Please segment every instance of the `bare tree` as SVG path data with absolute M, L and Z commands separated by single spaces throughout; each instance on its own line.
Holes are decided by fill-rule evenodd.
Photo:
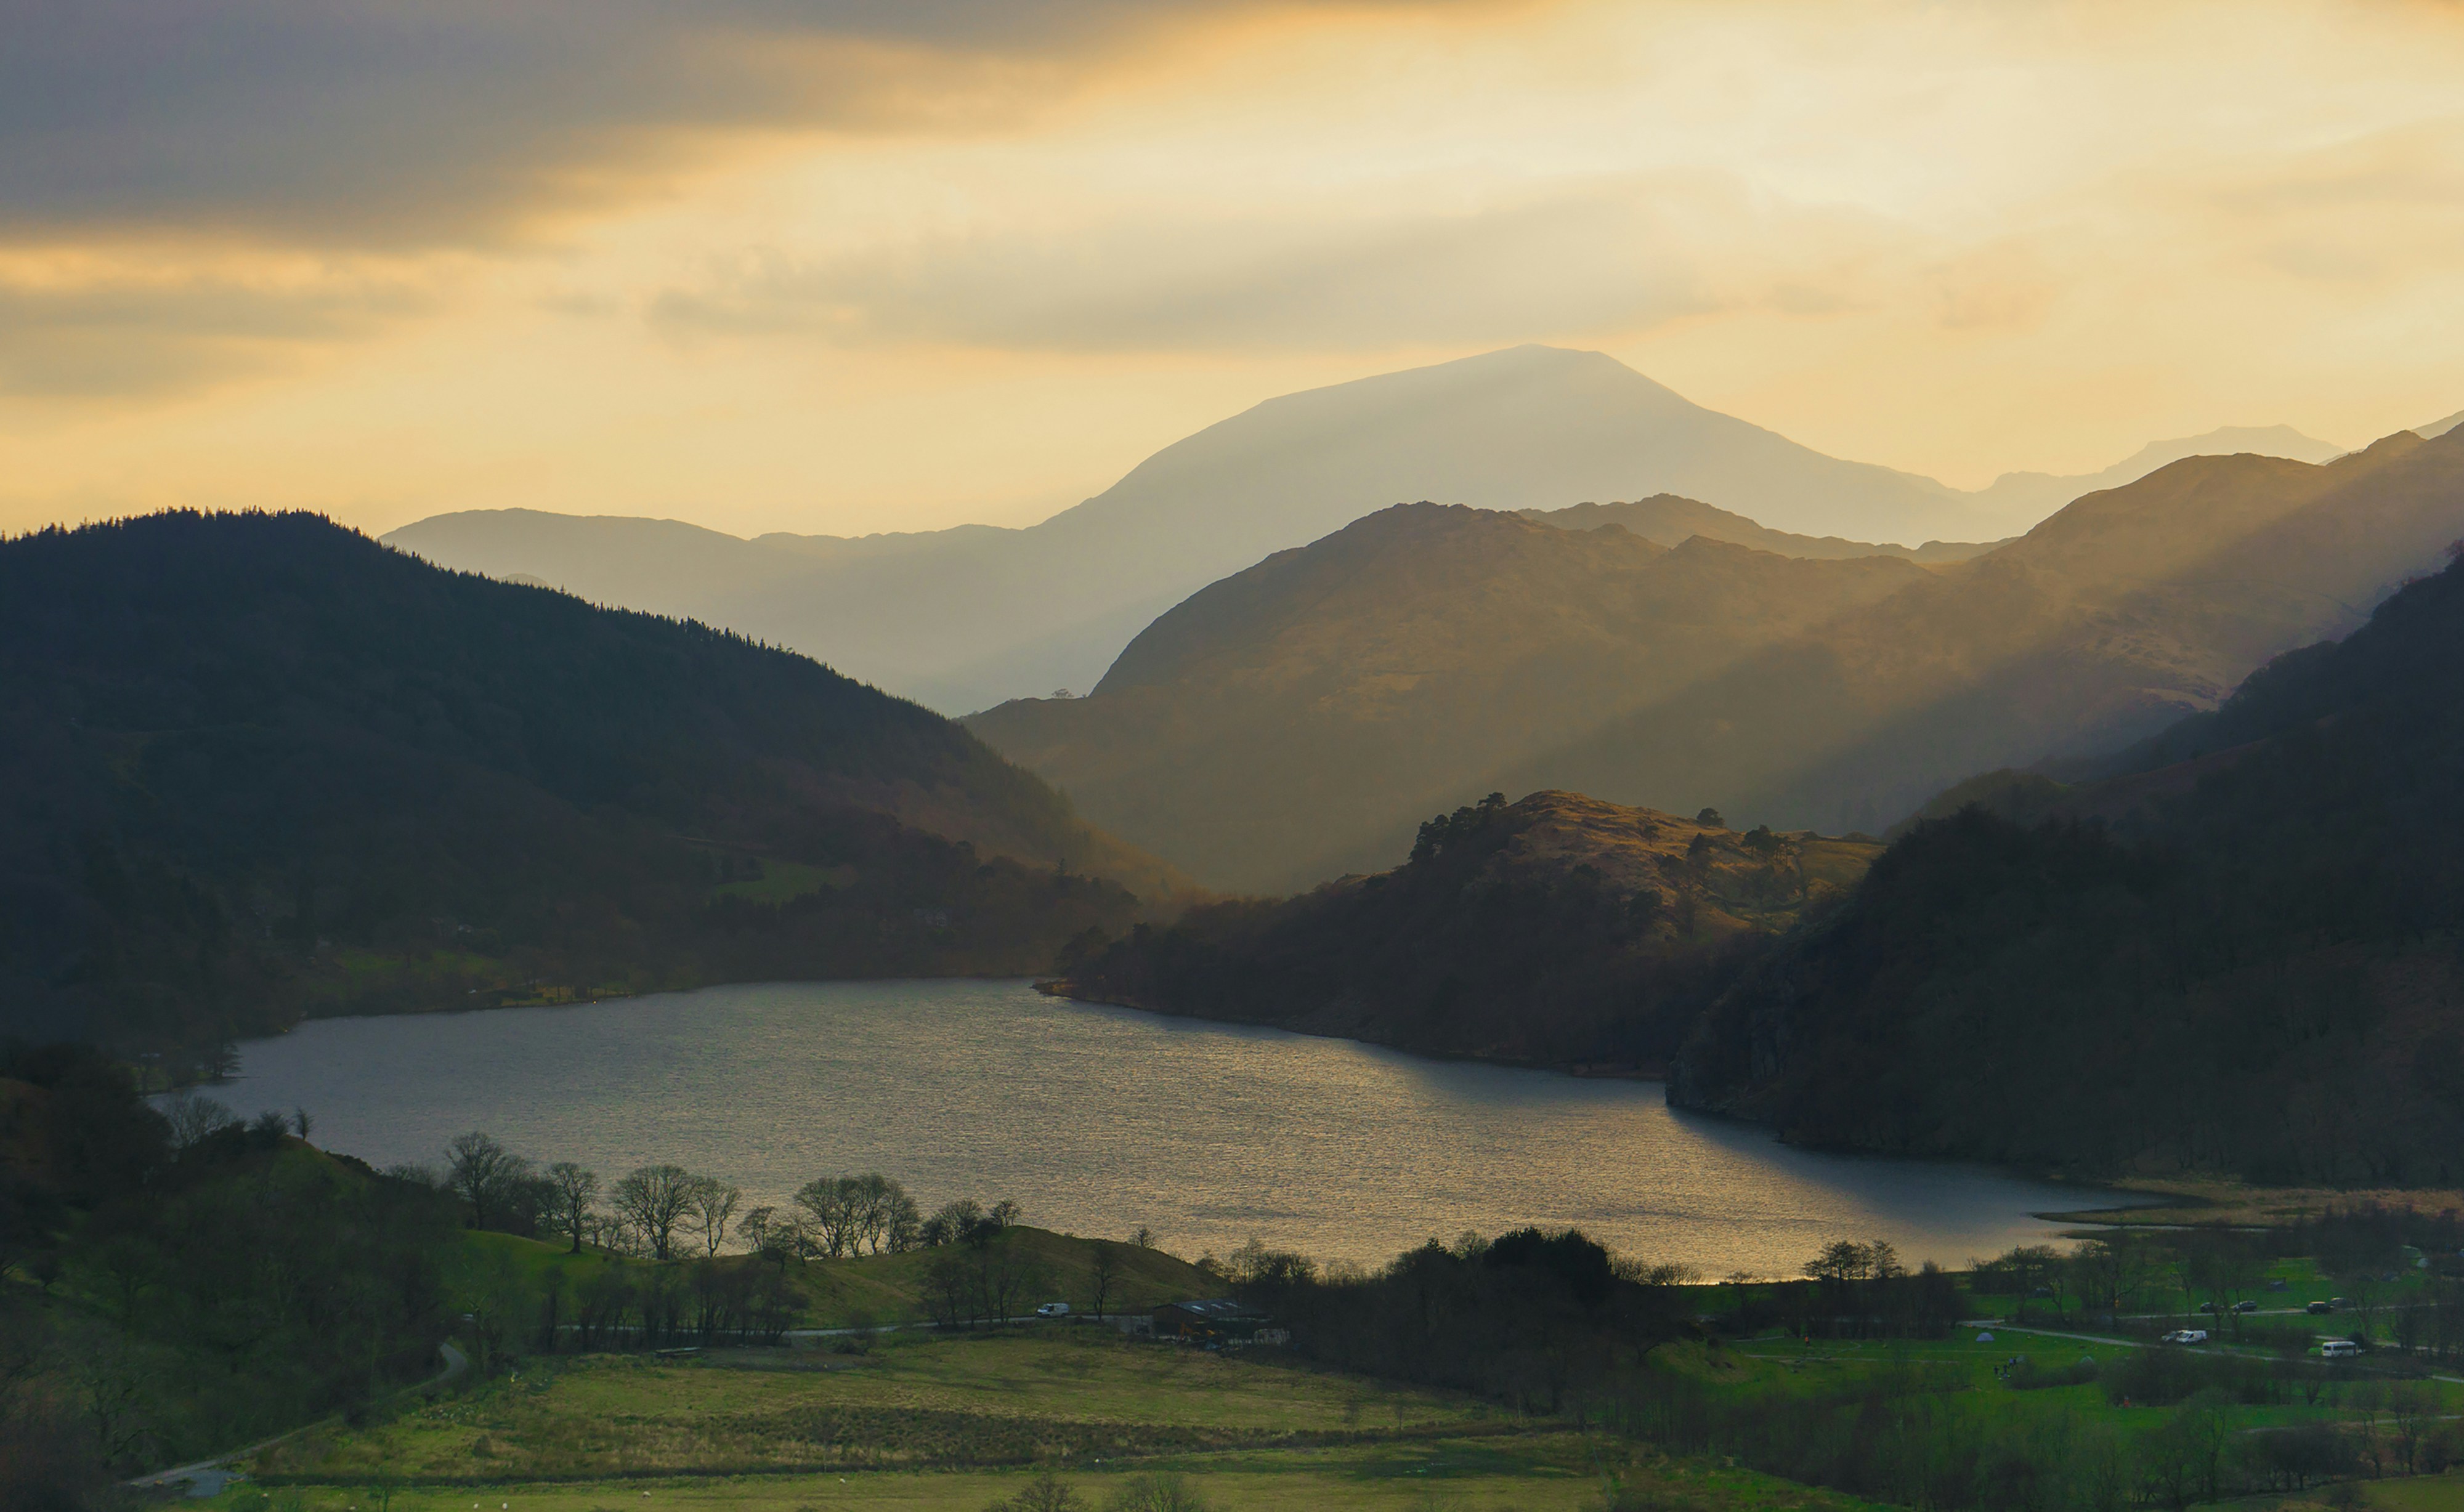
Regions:
M 456 1137 L 447 1148 L 447 1186 L 472 1207 L 474 1227 L 489 1228 L 498 1224 L 531 1177 L 531 1163 L 483 1132 L 473 1131 Z
M 163 1111 L 170 1126 L 172 1146 L 176 1150 L 186 1150 L 224 1129 L 239 1124 L 238 1118 L 222 1103 L 185 1089 L 168 1100 Z
M 724 1242 L 729 1223 L 742 1196 L 737 1188 L 714 1177 L 697 1175 L 693 1180 L 687 1216 L 692 1228 L 703 1238 L 707 1254 L 716 1255 Z
M 853 1243 L 856 1218 L 855 1194 L 849 1178 L 818 1177 L 799 1189 L 794 1199 L 808 1216 L 815 1249 L 825 1257 L 836 1258 L 848 1252 Z
M 781 1215 L 774 1206 L 762 1205 L 749 1210 L 738 1222 L 737 1231 L 758 1256 L 777 1261 L 782 1270 L 787 1260 L 801 1256 L 802 1229 L 793 1215 Z
M 619 1181 L 611 1193 L 611 1207 L 639 1233 L 655 1260 L 671 1260 L 674 1232 L 692 1208 L 695 1177 L 681 1168 L 671 1164 L 639 1168 Z
M 1121 1260 L 1111 1243 L 1096 1239 L 1092 1244 L 1088 1272 L 1093 1313 L 1099 1321 L 1106 1317 L 1106 1302 L 1119 1281 Z
M 988 1221 L 980 1203 L 972 1198 L 959 1198 L 947 1203 L 921 1225 L 921 1239 L 926 1246 L 935 1247 L 965 1241 L 974 1237 Z
M 569 1236 L 569 1253 L 578 1254 L 590 1220 L 592 1208 L 599 1187 L 599 1179 L 595 1173 L 570 1161 L 559 1161 L 549 1167 L 546 1175 L 548 1186 L 553 1194 L 557 1226 Z
M 849 1249 L 852 1254 L 858 1244 L 874 1254 L 913 1247 L 914 1232 L 920 1225 L 920 1216 L 915 1203 L 900 1183 L 877 1172 L 842 1179 L 843 1199 L 848 1206 Z
M 848 1210 L 849 1249 L 851 1253 L 862 1247 L 869 1247 L 872 1253 L 879 1253 L 889 1226 L 891 1192 L 895 1185 L 880 1172 L 870 1172 L 845 1179 L 846 1198 Z
M 922 1242 L 923 1218 L 918 1203 L 893 1181 L 885 1238 L 886 1247 L 892 1252 L 904 1252 L 917 1248 Z

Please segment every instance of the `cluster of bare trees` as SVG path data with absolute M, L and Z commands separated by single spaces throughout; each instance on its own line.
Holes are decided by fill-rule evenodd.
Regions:
M 546 1233 L 565 1238 L 576 1253 L 585 1243 L 665 1260 L 694 1250 L 715 1256 L 726 1245 L 741 1197 L 740 1190 L 721 1179 L 668 1164 L 640 1167 L 604 1189 L 598 1173 L 569 1160 L 540 1167 L 484 1132 L 458 1135 L 447 1148 L 444 1172 L 433 1180 L 466 1202 L 475 1227 L 525 1234 Z
M 576 1253 L 586 1243 L 664 1261 L 692 1254 L 717 1256 L 733 1239 L 747 1249 L 781 1260 L 837 1258 L 964 1243 L 980 1246 L 1022 1219 L 1021 1205 L 1005 1198 L 987 1206 L 970 1197 L 950 1202 L 929 1216 L 899 1182 L 880 1172 L 817 1177 L 798 1190 L 789 1207 L 758 1206 L 738 1214 L 743 1198 L 737 1186 L 672 1164 L 646 1165 L 605 1186 L 597 1172 L 570 1160 L 540 1166 L 476 1130 L 451 1141 L 442 1172 L 398 1167 L 396 1172 L 448 1190 L 466 1203 L 475 1228 L 562 1237 Z

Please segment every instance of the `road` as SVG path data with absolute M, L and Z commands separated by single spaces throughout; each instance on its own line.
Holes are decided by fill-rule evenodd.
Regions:
M 253 1455 L 319 1425 L 308 1424 L 215 1457 L 125 1481 L 124 1485 L 133 1489 L 158 1489 L 186 1484 L 189 1497 L 209 1497 L 219 1494 L 238 1474 L 226 1468 L 231 1461 Z M 438 1348 L 445 1364 L 439 1373 L 404 1391 L 427 1392 L 451 1382 L 468 1370 L 468 1357 L 451 1343 L 444 1343 Z

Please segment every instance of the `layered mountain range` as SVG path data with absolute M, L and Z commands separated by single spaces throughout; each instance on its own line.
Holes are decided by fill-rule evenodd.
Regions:
M 1579 502 L 1679 493 L 1779 535 L 1865 542 L 1980 541 L 2013 535 L 2077 494 L 2194 451 L 2268 450 L 2318 461 L 2337 449 L 2280 427 L 2157 444 L 2118 468 L 2079 480 L 2030 474 L 1971 495 L 1913 474 L 1826 456 L 1752 424 L 1702 407 L 1601 353 L 1525 346 L 1275 398 L 1162 449 L 1100 494 L 1029 529 L 983 527 L 848 538 L 773 535 L 747 540 L 674 521 L 558 515 L 519 510 L 447 514 L 402 528 L 385 538 L 441 565 L 564 587 L 590 601 L 696 619 L 811 654 L 852 675 L 954 714 L 1060 688 L 1087 690 L 1155 616 L 1206 584 L 1399 501 L 1427 498 L 1497 510 L 1554 510 Z
M 1619 526 L 1566 530 L 1515 515 L 1435 506 L 1393 508 L 1209 586 L 1143 631 L 1087 699 L 1017 700 L 968 721 L 991 744 L 1070 792 L 1095 822 L 1220 887 L 1279 892 L 1389 864 L 1420 816 L 1482 792 L 1561 788 L 1680 812 L 1708 803 L 1748 823 L 1874 831 L 1967 774 L 2109 749 L 2216 703 L 2250 670 L 2286 648 L 2352 629 L 2393 583 L 2431 567 L 2464 528 L 2464 432 L 2430 440 L 2407 431 L 2323 465 L 2253 455 L 2188 458 L 2125 487 L 2082 497 L 2022 537 L 1969 560 L 1924 565 L 1902 557 L 1790 558 L 1697 536 L 1669 549 Z

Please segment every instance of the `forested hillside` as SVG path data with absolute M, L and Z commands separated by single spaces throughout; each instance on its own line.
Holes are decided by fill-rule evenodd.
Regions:
M 1425 1052 L 1631 1072 L 1663 1067 L 1706 1001 L 1763 939 L 1852 887 L 1878 849 L 1871 842 L 1727 830 L 1713 815 L 1691 820 L 1546 791 L 1508 805 L 1500 795 L 1425 822 L 1407 863 L 1385 873 L 1346 878 L 1287 901 L 1226 903 L 1194 909 L 1172 927 L 1139 927 L 1126 940 L 1080 942 L 1056 991 L 1098 1000 L 1368 1040 Z
M 2454 1184 L 2464 1172 L 2464 566 L 2407 586 L 2345 641 L 2292 652 L 2250 678 L 2220 711 L 2192 717 L 2110 764 L 2101 779 L 2068 787 L 2042 778 L 1980 784 L 2006 814 L 1975 804 L 1919 825 L 1880 860 L 1848 904 L 1763 959 L 1719 1004 L 1677 1064 L 1671 1101 L 1771 1120 L 1789 1139 L 1830 1146 L 1992 1158 L 2086 1171 L 2189 1170 L 2236 1173 L 2255 1180 Z
M 301 1013 L 459 1006 L 743 977 L 1034 971 L 1089 925 L 1122 928 L 1167 875 L 1075 820 L 1064 800 L 944 719 L 796 656 L 694 625 L 598 608 L 562 594 L 441 571 L 313 515 L 169 514 L 0 542 L 0 1032 L 103 1037 L 122 1048 L 208 1057 L 225 1036 L 275 1030 Z

